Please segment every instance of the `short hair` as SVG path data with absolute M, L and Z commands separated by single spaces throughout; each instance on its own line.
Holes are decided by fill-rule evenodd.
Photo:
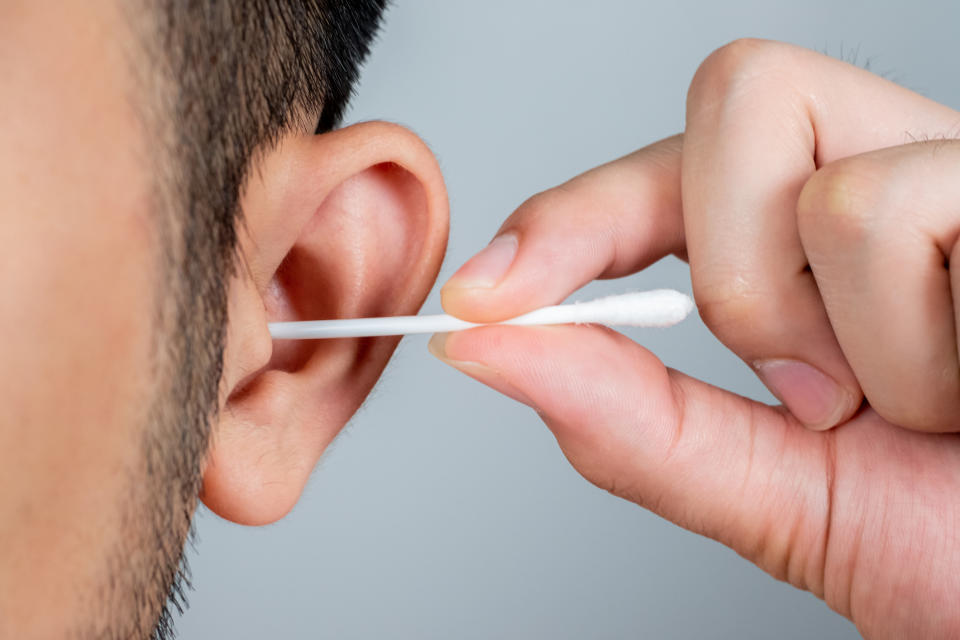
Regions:
M 146 0 L 129 12 L 140 42 L 145 43 L 135 70 L 142 99 L 138 100 L 148 132 L 155 175 L 155 206 L 161 249 L 160 301 L 156 346 L 159 394 L 142 447 L 151 484 L 137 489 L 153 536 L 141 542 L 157 555 L 155 568 L 142 587 L 138 619 L 129 622 L 133 628 L 143 628 L 143 616 L 159 616 L 154 637 L 173 635 L 169 604 L 142 601 L 144 593 L 169 590 L 171 604 L 181 610 L 185 605 L 183 594 L 189 583 L 182 555 L 201 486 L 201 474 L 219 397 L 226 330 L 228 285 L 237 263 L 238 224 L 242 224 L 241 193 L 258 157 L 289 131 L 320 132 L 334 128 L 341 119 L 363 60 L 379 27 L 387 0 Z M 124 569 L 124 558 L 116 558 L 118 576 Z

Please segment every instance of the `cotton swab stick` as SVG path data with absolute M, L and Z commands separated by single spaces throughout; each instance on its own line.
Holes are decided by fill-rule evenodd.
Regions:
M 610 296 L 586 302 L 544 307 L 520 316 L 496 324 L 525 326 L 576 323 L 594 323 L 612 326 L 667 327 L 682 321 L 693 309 L 694 303 L 688 296 L 675 290 L 662 289 Z M 304 339 L 364 337 L 449 332 L 489 325 L 471 323 L 445 314 L 435 315 L 286 322 L 270 323 L 269 328 L 272 337 L 276 339 Z

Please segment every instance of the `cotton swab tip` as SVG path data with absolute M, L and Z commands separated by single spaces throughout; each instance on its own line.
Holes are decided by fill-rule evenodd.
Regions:
M 694 303 L 690 297 L 678 291 L 665 289 L 640 292 L 634 292 L 602 298 L 575 306 L 590 308 L 582 310 L 587 322 L 615 326 L 660 327 L 670 326 L 684 320 L 694 307 Z

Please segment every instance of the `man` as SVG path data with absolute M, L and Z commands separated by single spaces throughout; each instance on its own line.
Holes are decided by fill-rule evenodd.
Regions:
M 101 0 L 89 3 L 7 3 L 0 14 L 0 218 L 3 351 L 0 432 L 0 634 L 4 637 L 142 637 L 170 630 L 164 599 L 179 603 L 178 563 L 198 494 L 218 514 L 247 525 L 276 521 L 294 504 L 318 456 L 362 401 L 396 345 L 393 339 L 270 344 L 267 320 L 413 313 L 433 283 L 444 248 L 448 215 L 442 181 L 430 151 L 408 131 L 377 122 L 332 131 L 382 9 L 382 2 L 123 3 Z M 445 306 L 464 317 L 490 320 L 558 299 L 593 276 L 626 274 L 671 251 L 690 258 L 700 310 L 721 339 L 747 358 L 796 416 L 744 400 L 668 371 L 642 348 L 599 328 L 483 329 L 433 341 L 435 354 L 539 410 L 573 463 L 591 480 L 701 533 L 714 536 L 780 577 L 819 594 L 873 637 L 951 637 L 958 630 L 954 492 L 960 455 L 953 437 L 921 432 L 954 430 L 956 351 L 945 256 L 953 250 L 950 204 L 956 202 L 956 147 L 943 141 L 877 152 L 909 131 L 934 135 L 953 130 L 959 115 L 845 65 L 785 46 L 747 41 L 725 48 L 707 60 L 692 87 L 688 132 L 597 170 L 527 203 L 505 224 L 500 240 L 458 273 L 444 290 Z M 856 412 L 862 393 L 875 408 Z
M 370 123 L 333 131 L 383 9 L 382 0 L 307 3 L 258 0 L 243 2 L 5 2 L 0 9 L 0 231 L 4 246 L 0 261 L 0 328 L 4 337 L 0 369 L 0 638 L 125 638 L 168 635 L 171 620 L 163 607 L 170 593 L 179 607 L 181 554 L 201 487 L 208 506 L 236 522 L 259 524 L 278 519 L 294 504 L 315 462 L 373 385 L 396 344 L 396 339 L 317 342 L 271 346 L 266 320 L 415 313 L 434 281 L 446 245 L 447 209 L 444 187 L 433 156 L 415 136 L 393 125 Z

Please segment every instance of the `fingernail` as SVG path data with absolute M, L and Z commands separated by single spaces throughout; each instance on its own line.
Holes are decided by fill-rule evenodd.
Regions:
M 513 262 L 518 248 L 518 239 L 516 234 L 512 232 L 507 232 L 498 236 L 485 248 L 471 258 L 451 277 L 449 282 L 455 282 L 455 286 L 463 288 L 493 288 L 501 281 Z
M 429 352 L 443 362 L 499 392 L 523 404 L 537 409 L 531 399 L 507 380 L 504 376 L 492 368 L 480 362 L 458 360 L 450 358 L 447 352 L 447 345 L 450 334 L 446 333 L 432 335 L 428 345 Z
M 799 421 L 809 428 L 816 430 L 824 430 L 835 426 L 848 408 L 852 400 L 849 393 L 831 378 L 819 370 L 805 363 L 787 359 L 761 361 L 753 365 L 757 374 L 771 391 Z

